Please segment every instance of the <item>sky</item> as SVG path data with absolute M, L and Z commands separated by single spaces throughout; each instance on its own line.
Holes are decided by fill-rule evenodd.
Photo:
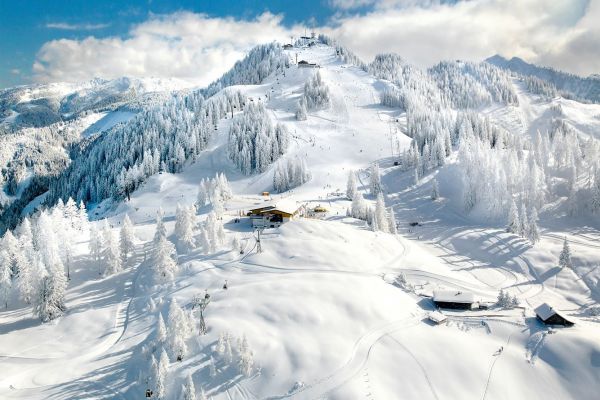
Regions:
M 254 45 L 274 41 L 289 41 L 290 36 L 298 36 L 313 27 L 319 33 L 325 33 L 347 46 L 367 62 L 381 52 L 395 52 L 418 67 L 428 67 L 442 60 L 457 59 L 480 61 L 492 55 L 517 56 L 534 63 L 553 67 L 581 75 L 600 74 L 600 4 L 600 0 L 310 0 L 299 1 L 279 0 L 262 1 L 248 0 L 119 0 L 88 1 L 76 0 L 0 0 L 0 88 L 24 84 L 63 81 L 78 82 L 98 77 L 110 79 L 122 76 L 172 78 L 196 85 L 205 85 L 226 71 Z

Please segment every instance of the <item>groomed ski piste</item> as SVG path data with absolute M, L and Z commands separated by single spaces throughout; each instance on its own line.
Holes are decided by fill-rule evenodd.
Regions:
M 594 399 L 600 390 L 600 320 L 583 312 L 599 300 L 600 233 L 598 220 L 564 219 L 545 212 L 540 221 L 541 239 L 535 246 L 515 235 L 507 233 L 501 223 L 492 229 L 482 216 L 465 214 L 460 204 L 459 181 L 451 161 L 414 184 L 412 174 L 395 167 L 390 142 L 406 149 L 411 138 L 390 127 L 390 121 L 406 118 L 400 111 L 378 105 L 380 96 L 389 83 L 376 79 L 357 67 L 340 62 L 333 47 L 320 45 L 288 51 L 290 58 L 315 62 L 331 93 L 331 107 L 308 114 L 307 121 L 297 121 L 294 114 L 305 83 L 318 69 L 292 67 L 258 85 L 233 87 L 266 106 L 273 122 L 285 124 L 293 137 L 281 161 L 299 156 L 305 159 L 312 177 L 307 183 L 281 194 L 260 195 L 264 191 L 272 192 L 274 163 L 263 173 L 244 176 L 228 158 L 227 139 L 231 119 L 222 120 L 209 147 L 178 174 L 163 173 L 152 176 L 124 202 L 104 201 L 90 212 L 98 224 L 105 217 L 116 233 L 126 213 L 135 224 L 136 253 L 121 273 L 103 278 L 87 255 L 88 235 L 78 238 L 75 265 L 67 292 L 67 314 L 45 325 L 32 315 L 30 306 L 0 312 L 0 399 L 143 399 L 159 313 L 165 316 L 173 299 L 188 311 L 193 297 L 208 292 L 212 298 L 205 311 L 207 334 L 194 334 L 187 342 L 188 352 L 182 361 L 169 363 L 166 382 L 166 399 L 179 399 L 185 378 L 191 373 L 195 386 L 214 399 Z M 176 206 L 195 203 L 200 180 L 225 172 L 235 195 L 227 202 L 223 221 L 227 237 L 240 236 L 245 253 L 241 254 L 227 244 L 211 255 L 199 250 L 178 252 L 178 271 L 172 283 L 156 284 L 152 277 L 150 254 L 157 210 L 163 208 L 168 237 L 174 232 Z M 598 135 L 600 107 L 559 99 L 544 104 L 524 91 L 517 80 L 520 107 L 494 106 L 481 111 L 516 134 L 532 134 L 544 124 L 544 113 L 557 101 L 589 135 Z M 358 189 L 369 202 L 369 166 L 375 161 L 381 166 L 386 205 L 394 209 L 399 227 L 398 235 L 371 231 L 364 222 L 345 215 L 351 203 L 345 196 L 348 171 L 357 170 Z M 426 319 L 434 307 L 430 297 L 435 289 L 470 291 L 482 302 L 494 303 L 501 288 L 519 299 L 520 306 L 511 310 L 445 311 L 447 321 L 437 326 Z M 281 200 L 309 207 L 320 205 L 328 210 L 322 218 L 297 217 L 278 228 L 263 230 L 258 253 L 256 233 L 245 216 L 247 210 Z M 250 376 L 244 376 L 217 351 L 218 338 L 225 333 L 247 340 L 255 363 Z M 533 309 L 546 301 L 577 322 L 571 328 L 549 328 L 536 319 Z M 568 237 L 577 270 L 558 269 L 557 264 L 564 237 Z M 429 197 L 433 176 L 439 181 L 441 198 L 434 202 Z M 414 291 L 404 290 L 393 283 L 402 272 Z M 208 205 L 197 210 L 201 222 L 209 211 Z

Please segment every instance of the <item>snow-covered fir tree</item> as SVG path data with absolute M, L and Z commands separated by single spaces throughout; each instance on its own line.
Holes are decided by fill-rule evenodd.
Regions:
M 433 179 L 432 182 L 432 187 L 431 194 L 430 196 L 433 201 L 435 201 L 439 199 L 439 189 L 437 179 Z
M 1 250 L 0 253 L 0 305 L 2 305 L 6 308 L 8 308 L 8 303 L 12 287 L 12 283 L 13 281 L 12 277 L 11 262 L 9 254 L 6 250 Z
M 67 280 L 63 266 L 60 263 L 56 262 L 49 265 L 48 271 L 46 275 L 42 277 L 33 300 L 33 313 L 43 322 L 47 322 L 55 319 L 63 315 L 66 310 L 65 299 L 65 293 L 67 285 Z
M 175 234 L 179 243 L 186 249 L 193 249 L 195 246 L 195 240 L 193 230 L 196 223 L 196 208 L 192 205 L 187 207 L 177 204 L 176 215 Z
M 347 198 L 350 200 L 354 199 L 355 196 L 358 191 L 357 186 L 356 176 L 356 172 L 352 170 L 348 172 L 348 178 L 347 182 L 346 193 Z
M 533 244 L 537 243 L 540 239 L 540 235 L 538 226 L 537 221 L 538 223 L 538 216 L 537 209 L 533 206 L 529 214 L 528 227 L 527 237 Z
M 153 272 L 155 281 L 160 282 L 172 281 L 177 268 L 177 264 L 175 260 L 176 254 L 175 246 L 163 235 L 159 235 L 155 244 L 153 258 Z
M 573 264 L 571 258 L 571 253 L 569 245 L 567 240 L 565 236 L 562 250 L 559 256 L 559 261 L 558 263 L 560 268 L 569 268 L 573 269 Z
M 120 251 L 122 259 L 122 265 L 124 265 L 128 262 L 129 255 L 133 253 L 135 249 L 135 239 L 133 226 L 129 216 L 125 214 L 120 232 Z
M 395 218 L 395 214 L 393 210 L 394 209 L 390 207 L 387 212 L 388 218 L 388 224 L 389 232 L 394 235 L 398 233 L 397 228 L 397 223 Z
M 371 195 L 376 196 L 382 191 L 381 176 L 379 165 L 377 163 L 373 163 L 370 168 L 370 191 Z
M 254 363 L 253 352 L 249 348 L 246 336 L 244 335 L 242 340 L 240 343 L 238 351 L 239 357 L 238 365 L 239 371 L 243 376 L 248 377 L 251 375 L 254 367 Z
M 166 228 L 163 221 L 164 215 L 162 208 L 158 208 L 160 209 L 157 211 L 156 220 L 156 228 L 154 236 L 153 241 L 155 245 L 160 241 L 161 237 L 166 237 Z
M 190 325 L 186 315 L 174 298 L 170 304 L 168 316 L 168 346 L 173 360 L 180 361 L 187 355 L 187 349 L 186 340 L 191 333 L 190 329 Z
M 511 204 L 508 215 L 508 221 L 506 229 L 507 232 L 519 235 L 521 231 L 521 227 L 519 215 L 515 200 L 511 198 Z
M 376 225 L 376 230 L 379 230 L 383 232 L 389 232 L 388 221 L 388 217 L 386 211 L 383 195 L 384 194 L 380 192 L 377 196 L 374 218 Z
M 119 244 L 117 238 L 115 238 L 115 234 L 109 229 L 105 234 L 104 238 L 105 242 L 105 248 L 103 249 L 103 253 L 104 275 L 107 276 L 115 274 L 121 271 L 122 267 L 122 259 Z
M 104 246 L 104 241 L 102 236 L 96 226 L 97 225 L 92 225 L 90 232 L 89 248 L 90 254 L 93 260 L 99 261 L 102 255 L 102 250 Z
M 368 207 L 361 193 L 356 193 L 352 201 L 351 209 L 352 217 L 359 219 L 365 220 L 367 219 Z
M 184 400 L 195 400 L 197 399 L 196 395 L 196 391 L 191 374 L 188 373 L 185 383 L 182 388 L 182 392 L 181 399 Z

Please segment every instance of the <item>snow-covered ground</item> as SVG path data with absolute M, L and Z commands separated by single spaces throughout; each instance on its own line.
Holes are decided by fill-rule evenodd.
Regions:
M 273 198 L 329 209 L 323 219 L 299 218 L 262 234 L 260 254 L 248 219 L 233 222 L 240 213 L 267 202 L 260 192 L 272 190 L 274 164 L 263 174 L 243 176 L 227 157 L 227 134 L 230 120 L 223 120 L 210 147 L 178 174 L 161 173 L 150 178 L 124 203 L 103 202 L 90 213 L 96 220 L 106 216 L 116 232 L 126 212 L 135 224 L 137 254 L 122 273 L 105 278 L 98 276 L 98 265 L 89 261 L 86 235 L 78 238 L 76 266 L 67 294 L 67 314 L 52 323 L 41 324 L 25 306 L 0 312 L 0 399 L 142 398 L 159 312 L 166 314 L 172 299 L 188 308 L 193 297 L 206 291 L 212 296 L 205 313 L 208 333 L 190 338 L 185 360 L 169 364 L 166 397 L 178 400 L 185 377 L 191 372 L 197 390 L 200 386 L 214 399 L 594 399 L 600 390 L 600 320 L 583 312 L 599 301 L 600 227 L 598 220 L 558 219 L 550 213 L 541 217 L 542 239 L 535 246 L 505 231 L 503 225 L 464 214 L 459 203 L 459 183 L 452 161 L 414 186 L 412 176 L 393 165 L 392 143 L 405 148 L 411 141 L 388 122 L 405 116 L 379 105 L 379 95 L 388 84 L 355 67 L 339 62 L 330 46 L 290 50 L 290 58 L 315 62 L 332 95 L 330 108 L 309 114 L 307 121 L 295 121 L 294 112 L 304 84 L 316 70 L 293 67 L 257 86 L 236 86 L 255 102 L 264 102 L 273 120 L 287 125 L 293 137 L 284 158 L 304 157 L 311 173 L 310 182 Z M 239 235 L 245 248 L 243 256 L 226 245 L 211 255 L 198 250 L 178 254 L 179 271 L 172 283 L 157 286 L 152 280 L 150 254 L 157 208 L 163 207 L 168 235 L 173 233 L 176 204 L 189 205 L 195 201 L 199 181 L 224 171 L 235 195 L 226 205 L 224 224 L 228 236 Z M 598 137 L 598 107 L 560 99 L 544 102 L 528 94 L 517 83 L 520 107 L 492 107 L 485 111 L 498 124 L 517 134 L 531 134 L 547 125 L 551 105 L 557 101 L 580 131 Z M 368 194 L 368 166 L 378 160 L 382 170 L 387 206 L 393 207 L 400 225 L 399 235 L 370 231 L 362 221 L 345 216 L 350 203 L 344 196 L 348 171 L 358 170 L 359 189 L 371 203 L 375 199 Z M 521 307 L 511 310 L 490 309 L 476 312 L 447 312 L 448 321 L 440 326 L 428 322 L 426 314 L 434 308 L 430 296 L 438 287 L 473 292 L 479 301 L 493 303 L 501 288 L 520 299 Z M 243 377 L 215 351 L 218 336 L 226 331 L 238 338 L 245 335 L 254 354 L 255 367 L 250 377 Z M 546 301 L 575 320 L 575 327 L 550 330 L 535 319 L 534 308 Z M 576 271 L 557 269 L 557 262 L 564 235 L 570 242 Z M 434 202 L 428 197 L 434 173 L 440 184 L 441 199 Z M 414 287 L 414 294 L 392 284 L 401 272 Z M 216 376 L 210 376 L 210 356 L 216 361 Z M 200 219 L 206 218 L 206 207 L 199 209 Z

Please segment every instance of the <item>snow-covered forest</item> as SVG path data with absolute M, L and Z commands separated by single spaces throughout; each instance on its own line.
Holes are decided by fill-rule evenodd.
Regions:
M 56 398 L 248 399 L 255 398 L 288 399 L 421 398 L 497 399 L 594 398 L 600 371 L 593 361 L 600 350 L 597 342 L 600 290 L 600 219 L 600 106 L 561 97 L 559 89 L 542 77 L 519 75 L 485 62 L 446 61 L 423 70 L 394 53 L 379 54 L 368 64 L 331 38 L 321 35 L 293 40 L 285 48 L 275 43 L 256 47 L 229 71 L 204 89 L 171 92 L 165 101 L 138 102 L 124 95 L 135 112 L 101 132 L 86 130 L 106 115 L 93 112 L 82 118 L 19 131 L 15 136 L 0 137 L 11 149 L 0 151 L 3 166 L 1 182 L 7 205 L 0 221 L 8 228 L 0 240 L 0 398 Z M 539 320 L 538 307 L 546 304 L 576 325 L 554 328 Z M 99 92 L 79 90 L 72 98 L 72 109 L 103 103 Z M 469 307 L 447 310 L 436 297 L 451 296 Z M 319 68 L 299 68 L 294 60 L 308 60 Z
M 230 158 L 245 175 L 264 171 L 284 153 L 287 148 L 289 140 L 289 133 L 286 126 L 280 123 L 273 125 L 265 107 L 261 104 L 249 103 L 243 113 L 235 117 L 229 130 L 228 148 Z

